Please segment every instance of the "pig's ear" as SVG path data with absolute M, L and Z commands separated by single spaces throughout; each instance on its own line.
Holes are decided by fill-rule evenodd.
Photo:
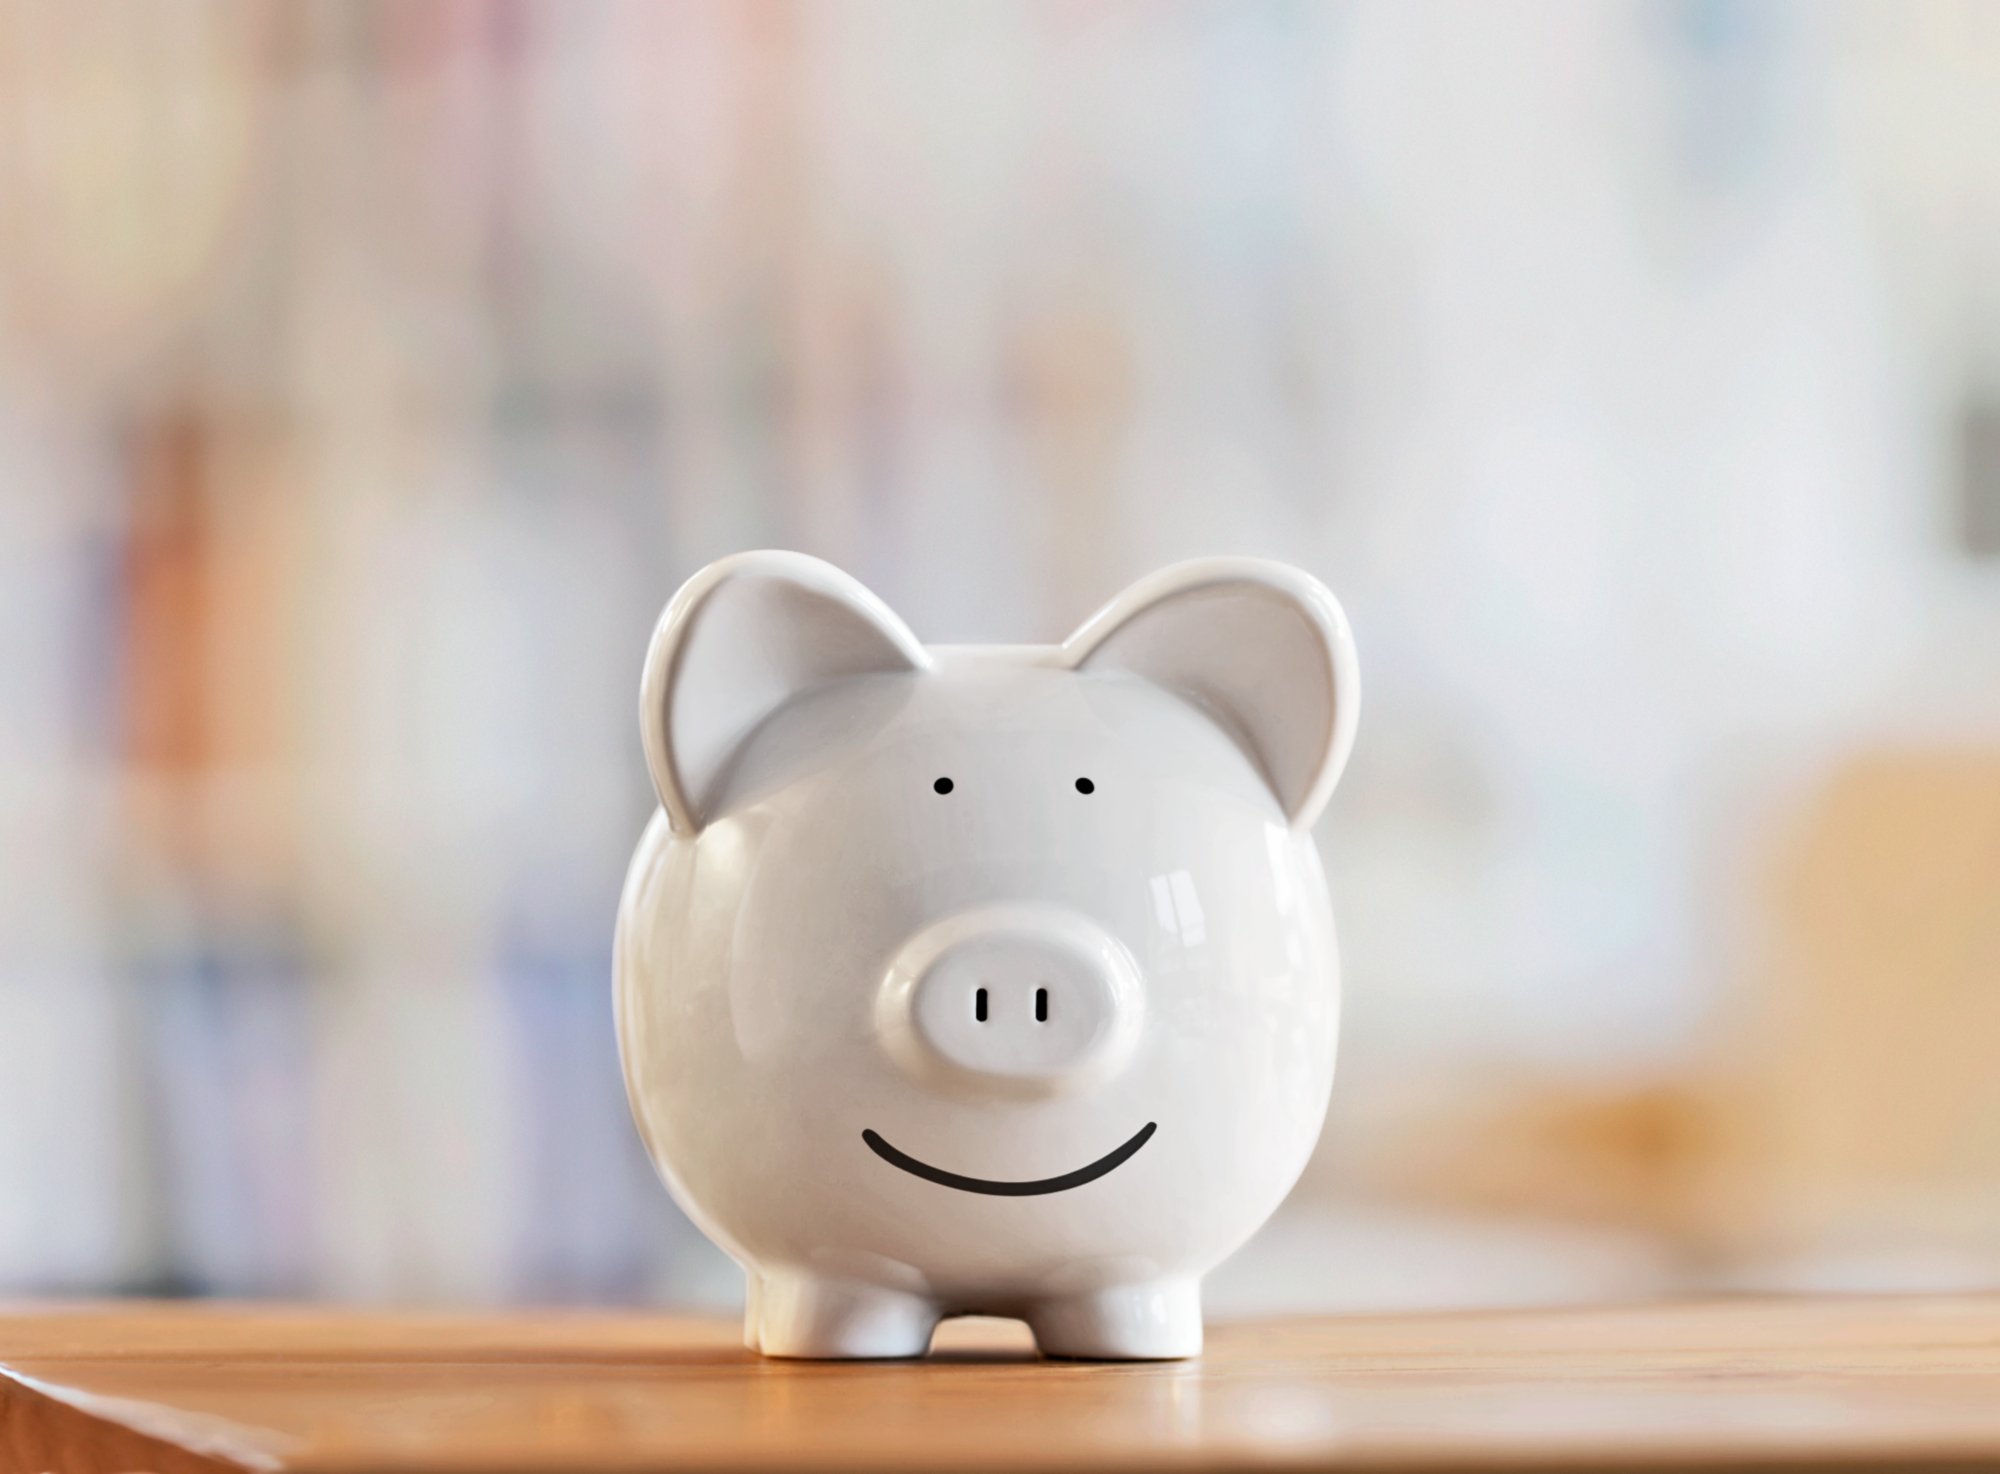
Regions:
M 1143 579 L 1112 600 L 1064 643 L 1064 654 L 1073 669 L 1129 671 L 1175 692 L 1199 707 L 1226 729 L 1259 766 L 1294 828 L 1305 828 L 1316 819 L 1334 788 L 1354 741 L 1360 694 L 1356 655 L 1346 619 L 1334 596 L 1314 578 L 1285 564 L 1255 559 L 1208 559 L 1174 565 Z
M 675 831 L 693 835 L 706 823 L 717 780 L 740 745 L 763 721 L 792 699 L 843 679 L 866 674 L 926 670 L 930 657 L 904 624 L 869 589 L 828 563 L 802 554 L 759 550 L 712 563 L 689 580 L 667 605 L 651 640 L 642 677 L 640 718 L 646 758 L 660 800 Z

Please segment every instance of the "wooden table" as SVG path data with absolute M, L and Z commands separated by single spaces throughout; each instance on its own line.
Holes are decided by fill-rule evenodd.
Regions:
M 1982 1467 L 2000 1464 L 2000 1298 L 1739 1301 L 1632 1308 L 1304 1320 L 1213 1327 L 1207 1357 L 1188 1364 L 1096 1365 L 1037 1362 L 1020 1328 L 994 1321 L 950 1324 L 926 1363 L 812 1364 L 762 1362 L 741 1350 L 732 1324 L 636 1314 L 448 1315 L 194 1305 L 135 1305 L 23 1310 L 0 1317 L 0 1471 L 426 1470 L 1255 1468 L 1502 1469 L 1606 1467 Z

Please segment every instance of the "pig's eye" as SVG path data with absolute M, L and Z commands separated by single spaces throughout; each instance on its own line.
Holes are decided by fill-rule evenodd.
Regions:
M 941 795 L 949 794 L 954 788 L 953 780 L 949 777 L 941 776 L 934 781 L 933 788 L 935 792 Z
M 1089 777 L 1080 777 L 1075 780 L 1075 788 L 1079 793 L 1087 795 L 1093 793 L 1095 785 Z

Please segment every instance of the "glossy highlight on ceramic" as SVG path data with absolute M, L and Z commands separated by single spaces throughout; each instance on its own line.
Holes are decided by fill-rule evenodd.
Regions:
M 1299 569 L 1255 559 L 1206 559 L 1161 570 L 1116 597 L 1059 646 L 924 646 L 881 600 L 833 566 L 796 553 L 756 552 L 721 560 L 690 579 L 664 611 L 642 672 L 641 739 L 661 805 L 635 853 L 619 912 L 615 998 L 627 1090 L 642 1137 L 675 1199 L 749 1274 L 746 1341 L 774 1357 L 920 1356 L 941 1317 L 978 1312 L 1022 1317 L 1047 1355 L 1173 1359 L 1201 1349 L 1200 1278 L 1260 1226 L 1295 1181 L 1317 1138 L 1331 1086 L 1338 1021 L 1338 966 L 1331 910 L 1311 833 L 1353 745 L 1360 692 L 1351 635 L 1333 596 Z

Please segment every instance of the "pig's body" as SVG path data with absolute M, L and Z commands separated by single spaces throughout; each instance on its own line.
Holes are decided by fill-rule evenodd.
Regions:
M 1200 1348 L 1199 1278 L 1260 1225 L 1295 1181 L 1319 1133 L 1334 1069 L 1338 973 L 1331 913 L 1314 845 L 1229 719 L 1121 664 L 1094 665 L 1066 647 L 914 649 L 908 643 L 886 669 L 850 669 L 796 689 L 764 677 L 720 692 L 733 730 L 669 774 L 684 822 L 665 806 L 640 842 L 622 902 L 617 951 L 617 1019 L 631 1102 L 648 1148 L 678 1202 L 751 1274 L 749 1341 L 772 1355 L 919 1355 L 941 1315 L 979 1311 L 1024 1316 L 1051 1354 L 1176 1357 Z M 708 635 L 768 648 L 760 607 L 713 623 Z M 648 701 L 672 714 L 674 693 L 655 683 Z M 669 652 L 670 674 L 705 678 Z M 833 630 L 843 661 L 858 647 Z

